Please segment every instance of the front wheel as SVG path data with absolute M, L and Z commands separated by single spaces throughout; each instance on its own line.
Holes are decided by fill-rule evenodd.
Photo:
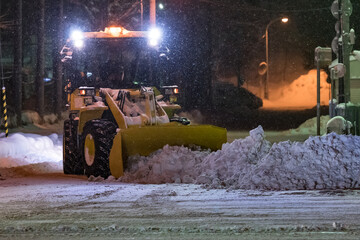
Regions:
M 116 132 L 116 125 L 112 122 L 105 120 L 96 119 L 90 121 L 85 124 L 81 142 L 82 143 L 83 159 L 84 164 L 85 168 L 85 173 L 88 177 L 92 175 L 96 177 L 99 176 L 106 178 L 111 175 L 110 171 L 109 162 L 109 158 L 110 152 Z
M 84 174 L 84 170 L 83 163 L 80 158 L 79 155 L 79 151 L 77 145 L 77 128 L 78 122 L 67 119 L 67 120 L 64 121 L 63 144 L 63 170 L 64 174 L 71 174 L 80 175 Z

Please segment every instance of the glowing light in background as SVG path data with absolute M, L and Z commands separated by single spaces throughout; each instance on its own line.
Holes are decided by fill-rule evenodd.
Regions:
M 284 19 L 283 17 L 281 21 L 284 23 L 286 23 L 290 20 L 286 17 L 284 17 Z
M 271 89 L 272 95 L 270 100 L 263 100 L 263 108 L 267 108 L 296 109 L 306 109 L 313 108 L 316 104 L 317 95 L 316 94 L 316 86 L 317 74 L 316 70 L 311 70 L 306 74 L 302 75 L 293 81 L 291 84 L 287 85 L 280 86 L 275 89 Z M 320 80 L 321 78 L 321 94 L 320 92 L 321 102 L 320 100 L 321 105 L 329 105 L 330 95 L 330 84 L 326 83 L 327 75 L 324 71 L 321 71 Z

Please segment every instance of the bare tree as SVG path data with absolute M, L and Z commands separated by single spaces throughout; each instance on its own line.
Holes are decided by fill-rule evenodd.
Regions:
M 45 0 L 39 0 L 38 3 L 39 14 L 38 15 L 38 24 L 37 41 L 38 39 L 37 48 L 37 57 L 36 74 L 37 96 L 37 110 L 41 118 L 44 116 L 44 79 L 43 81 L 44 75 L 44 43 L 45 39 L 44 32 L 44 26 L 45 4 Z
M 131 30 L 140 28 L 140 0 L 69 0 L 69 3 L 73 5 L 78 7 L 83 10 L 92 26 L 98 30 L 102 30 L 110 24 L 120 25 Z M 148 3 L 148 1 L 144 1 Z
M 59 53 L 64 43 L 64 39 L 63 37 L 64 33 L 63 18 L 63 0 L 58 0 L 58 28 L 57 35 L 56 33 L 57 38 L 55 41 L 55 64 L 56 87 L 56 104 L 55 113 L 57 114 L 58 118 L 61 118 L 62 107 L 63 101 L 62 103 L 63 89 L 63 70 L 61 62 Z
M 15 26 L 16 30 L 15 33 L 14 56 L 14 70 L 15 92 L 15 109 L 17 117 L 17 125 L 20 126 L 22 125 L 21 117 L 22 107 L 22 73 L 21 75 L 22 69 L 22 0 L 17 0 L 16 3 L 16 22 Z

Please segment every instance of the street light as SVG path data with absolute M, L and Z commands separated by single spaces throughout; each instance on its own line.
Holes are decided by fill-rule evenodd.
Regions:
M 282 23 L 286 23 L 290 20 L 286 17 L 281 17 L 274 19 L 267 24 L 266 29 L 265 35 L 266 41 L 266 66 L 267 64 L 266 78 L 264 86 L 264 98 L 267 99 L 268 99 L 268 91 L 269 73 L 269 54 L 268 45 L 269 47 L 268 38 L 268 30 L 271 25 L 276 22 L 280 20 L 281 20 Z

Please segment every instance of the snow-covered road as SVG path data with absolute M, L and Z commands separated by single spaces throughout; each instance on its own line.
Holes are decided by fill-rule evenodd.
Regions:
M 359 239 L 360 231 L 360 205 L 359 174 L 360 138 L 352 136 L 340 136 L 332 134 L 321 137 L 312 137 L 303 142 L 284 141 L 273 144 L 266 139 L 261 127 L 251 131 L 246 137 L 224 145 L 223 150 L 215 153 L 194 151 L 181 147 L 167 147 L 147 158 L 142 158 L 132 166 L 123 179 L 117 180 L 113 178 L 106 180 L 81 176 L 63 175 L 62 170 L 62 146 L 61 135 L 53 134 L 45 136 L 21 133 L 13 134 L 8 139 L 0 138 L 0 239 L 271 239 Z M 165 184 L 136 184 L 136 182 L 165 182 Z M 291 191 L 270 191 L 265 189 L 279 190 L 292 189 Z M 296 130 L 290 130 L 291 134 L 296 135 Z M 204 182 L 197 186 L 196 182 Z M 304 188 L 316 190 L 300 190 Z
M 356 239 L 360 233 L 360 190 L 310 191 L 246 191 L 242 190 L 228 191 L 219 189 L 207 190 L 198 185 L 188 184 L 168 184 L 154 185 L 130 184 L 111 181 L 90 182 L 84 177 L 66 176 L 59 173 L 36 175 L 7 179 L 0 182 L 0 239 L 61 239 L 178 239 L 305 239 Z

